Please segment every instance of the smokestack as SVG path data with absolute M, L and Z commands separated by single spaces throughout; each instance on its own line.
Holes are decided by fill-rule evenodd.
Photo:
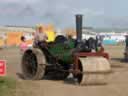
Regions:
M 76 27 L 77 39 L 77 44 L 79 44 L 82 40 L 82 14 L 77 14 L 76 17 Z

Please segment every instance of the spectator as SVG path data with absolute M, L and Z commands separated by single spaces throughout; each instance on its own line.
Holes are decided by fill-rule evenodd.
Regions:
M 103 40 L 102 36 L 98 35 L 96 36 L 97 44 L 99 47 L 102 46 Z
M 126 35 L 125 44 L 126 44 L 126 48 L 128 48 L 128 35 Z
M 26 39 L 23 35 L 21 38 L 20 50 L 22 54 L 23 53 L 27 50 L 28 46 L 26 42 Z
M 125 44 L 125 61 L 128 62 L 128 35 L 126 35 Z

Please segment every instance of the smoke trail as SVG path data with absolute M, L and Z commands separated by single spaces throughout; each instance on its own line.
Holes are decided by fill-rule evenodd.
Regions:
M 60 27 L 71 26 L 73 26 L 74 22 L 74 15 L 80 13 L 85 15 L 86 20 L 96 15 L 96 16 L 104 13 L 102 8 L 97 8 L 100 6 L 93 5 L 98 1 L 98 2 L 102 4 L 98 4 L 103 6 L 103 2 L 104 0 L 95 0 L 97 1 L 92 0 L 33 0 L 30 2 L 31 0 L 27 0 L 26 2 L 21 0 L 13 0 L 13 2 L 8 3 L 4 4 L 4 8 L 1 10 L 8 8 L 13 10 L 9 13 L 7 12 L 3 12 L 5 15 L 1 18 L 8 19 L 13 25 L 13 23 L 18 24 L 28 24 L 33 25 L 37 23 L 52 23 Z M 3 22 L 6 24 L 6 23 L 4 20 Z M 3 0 L 6 1 L 10 1 L 8 0 Z M 3 4 L 1 3 L 0 3 L 1 6 Z M 94 4 L 92 3 L 93 1 L 94 3 Z M 12 15 L 11 13 L 12 11 Z M 5 14 L 6 13 L 8 14 Z M 7 16 L 8 15 L 10 16 Z

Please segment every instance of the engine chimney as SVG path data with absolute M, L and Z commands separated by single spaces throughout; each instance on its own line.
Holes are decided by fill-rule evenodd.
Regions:
M 82 40 L 82 15 L 81 14 L 77 14 L 76 17 L 76 27 L 77 39 L 77 44 L 79 44 Z

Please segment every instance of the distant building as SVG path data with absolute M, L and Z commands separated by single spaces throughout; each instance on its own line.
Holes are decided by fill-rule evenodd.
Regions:
M 10 27 L 4 26 L 0 26 L 0 32 L 4 33 L 11 32 L 35 32 L 35 29 L 33 28 L 27 27 L 29 28 L 25 27 Z

